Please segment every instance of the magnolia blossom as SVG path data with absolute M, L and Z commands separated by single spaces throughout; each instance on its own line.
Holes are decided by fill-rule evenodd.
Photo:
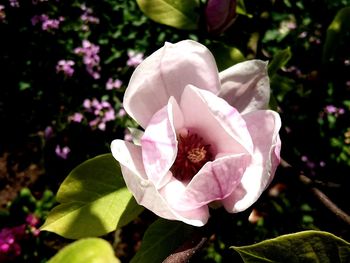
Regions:
M 187 40 L 174 44 L 168 43 L 143 61 L 134 71 L 124 96 L 123 105 L 126 111 L 144 130 L 139 139 L 135 138 L 134 143 L 121 140 L 113 140 L 111 147 L 112 153 L 116 160 L 120 162 L 123 176 L 128 187 L 138 202 L 161 217 L 172 220 L 179 220 L 195 226 L 203 226 L 209 218 L 209 207 L 223 206 L 230 213 L 242 212 L 254 203 L 271 181 L 280 160 L 280 141 L 278 133 L 281 125 L 280 117 L 275 111 L 267 110 L 270 92 L 269 81 L 267 74 L 267 63 L 259 60 L 253 60 L 241 63 L 219 73 L 214 58 L 208 49 L 197 42 Z

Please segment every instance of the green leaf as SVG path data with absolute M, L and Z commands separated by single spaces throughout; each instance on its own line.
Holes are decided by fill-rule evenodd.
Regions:
M 252 15 L 247 13 L 246 10 L 244 0 L 239 0 L 237 1 L 236 12 L 238 14 L 248 16 L 250 18 L 254 17 Z
M 325 43 L 323 47 L 323 56 L 322 54 L 323 63 L 326 63 L 333 57 L 342 36 L 350 30 L 350 7 L 346 7 L 339 10 L 334 19 L 328 28 L 327 31 Z
M 168 256 L 173 252 L 186 240 L 190 238 L 193 233 L 193 227 L 178 221 L 171 221 L 163 219 L 159 219 L 153 223 L 146 231 L 143 238 L 140 249 L 134 257 L 132 258 L 131 263 L 156 263 L 161 262 Z
M 268 74 L 270 78 L 274 76 L 277 71 L 282 67 L 285 66 L 292 56 L 292 54 L 289 46 L 288 48 L 285 49 L 280 51 L 274 56 L 272 60 L 269 64 L 268 70 Z
M 245 60 L 244 56 L 239 49 L 225 45 L 219 42 L 214 42 L 208 46 L 215 58 L 219 71 L 225 70 L 225 69 Z
M 273 262 L 304 263 L 343 263 L 350 262 L 350 244 L 342 239 L 326 232 L 316 231 L 306 231 L 298 233 L 280 236 L 274 239 L 264 241 L 254 245 L 238 247 L 231 247 L 239 253 L 245 263 Z
M 19 82 L 19 88 L 21 91 L 31 88 L 31 84 L 26 82 Z
M 170 26 L 180 29 L 186 29 L 188 30 L 197 29 L 198 25 L 199 17 L 199 0 L 136 0 L 140 8 L 148 17 L 156 22 Z
M 102 239 L 96 238 L 87 238 L 72 243 L 65 247 L 61 250 L 53 257 L 47 262 L 50 263 L 103 263 L 120 263 L 120 260 L 115 257 L 113 249 L 110 244 L 106 241 Z
M 46 221 L 40 230 L 44 230 L 54 232 L 66 238 L 76 239 L 85 237 L 96 236 L 101 236 L 127 224 L 139 215 L 143 211 L 142 207 L 138 205 L 126 187 L 122 176 L 118 162 L 113 158 L 111 154 L 104 154 L 91 159 L 79 165 L 69 174 L 60 187 L 57 194 L 57 201 L 61 203 L 50 212 Z

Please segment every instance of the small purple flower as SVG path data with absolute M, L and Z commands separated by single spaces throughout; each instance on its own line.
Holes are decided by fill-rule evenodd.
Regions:
M 54 29 L 58 29 L 61 22 L 65 20 L 64 19 L 63 17 L 59 17 L 59 19 L 51 19 L 45 14 L 41 14 L 43 15 L 36 15 L 32 17 L 31 22 L 33 26 L 41 22 L 41 24 L 42 30 L 46 31 L 50 31 Z
M 29 214 L 28 216 L 27 214 L 26 220 L 25 220 L 28 225 L 30 226 L 34 226 L 34 227 L 38 225 L 39 223 L 39 221 L 38 217 L 37 217 L 33 214 Z
M 92 128 L 93 127 L 97 126 L 99 122 L 99 118 L 97 118 L 89 122 L 89 124 Z
M 308 157 L 306 156 L 302 156 L 301 159 L 303 162 L 307 162 L 308 161 Z
M 137 67 L 144 59 L 144 54 L 139 52 L 136 52 L 132 50 L 131 50 L 127 52 L 129 59 L 127 61 L 127 66 L 132 67 Z
M 332 105 L 329 105 L 325 107 L 325 112 L 328 113 L 336 113 L 337 112 L 337 108 L 336 107 Z
M 24 237 L 25 233 L 25 225 L 21 225 L 19 226 L 8 228 L 4 228 L 0 230 L 0 259 L 7 259 L 19 256 L 21 253 L 21 248 L 18 242 Z
M 74 122 L 80 123 L 83 119 L 84 118 L 83 114 L 82 114 L 78 112 L 75 113 L 67 118 L 69 119 L 67 120 Z
M 103 130 L 101 131 L 105 131 L 106 127 L 106 123 L 104 122 L 102 122 L 98 124 L 98 129 Z
M 62 72 L 68 77 L 71 77 L 73 75 L 74 71 L 73 67 L 75 64 L 75 62 L 71 60 L 61 60 L 57 63 L 56 70 L 57 73 Z
M 122 85 L 122 81 L 118 79 L 114 80 L 111 78 L 109 78 L 106 84 L 106 90 L 119 89 Z
M 95 118 L 89 122 L 90 127 L 93 128 L 97 128 L 104 131 L 106 128 L 106 123 L 110 121 L 112 121 L 116 119 L 115 111 L 114 109 L 108 101 L 101 101 L 101 102 L 95 98 L 91 99 L 93 100 L 85 99 L 85 100 L 83 104 L 85 109 L 89 112 L 94 114 Z
M 83 107 L 86 109 L 90 109 L 92 105 L 90 100 L 89 99 L 85 99 L 83 103 Z
M 44 31 L 48 31 L 54 29 L 58 29 L 59 27 L 60 21 L 56 19 L 51 19 L 44 21 L 42 24 L 42 28 Z
M 89 24 L 99 24 L 100 22 L 99 18 L 96 17 L 91 14 L 93 14 L 93 10 L 90 8 L 86 7 L 85 3 L 84 5 L 83 3 L 80 8 L 81 8 L 82 11 L 84 11 L 82 15 L 80 17 L 81 21 L 85 24 L 82 25 L 82 30 L 85 31 L 89 31 Z
M 101 110 L 103 107 L 101 103 L 95 98 L 92 100 L 92 104 L 91 102 L 92 107 L 93 107 L 97 110 Z M 95 114 L 98 115 L 98 113 Z
M 16 7 L 16 8 L 20 7 L 18 0 L 9 0 L 10 6 L 12 7 Z
M 100 64 L 100 58 L 98 54 L 100 49 L 100 47 L 94 44 L 87 40 L 83 40 L 82 45 L 82 47 L 75 48 L 74 52 L 79 55 L 83 55 L 83 63 L 85 64 L 87 72 L 95 79 L 99 79 L 100 77 L 99 70 L 100 72 L 100 67 L 99 62 Z
M 68 158 L 68 154 L 69 154 L 71 150 L 70 149 L 68 146 L 64 146 L 62 149 L 60 145 L 57 145 L 55 149 L 55 152 L 57 156 L 63 159 L 67 159 Z
M 339 115 L 343 115 L 345 112 L 346 111 L 342 108 L 338 108 L 333 105 L 328 105 L 324 108 L 324 112 L 328 114 L 335 115 L 333 116 L 338 117 Z
M 117 113 L 118 117 L 124 117 L 126 114 L 126 112 L 124 108 L 121 108 L 118 113 L 118 115 Z
M 107 110 L 104 114 L 103 121 L 106 122 L 115 120 L 116 116 L 115 117 L 115 112 L 113 108 L 111 108 Z

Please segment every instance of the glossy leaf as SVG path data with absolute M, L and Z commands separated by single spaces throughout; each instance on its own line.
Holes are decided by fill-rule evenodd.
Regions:
M 96 238 L 86 238 L 75 242 L 65 247 L 61 250 L 53 257 L 47 263 L 88 263 L 86 262 L 95 263 L 118 263 L 121 261 L 115 257 L 113 249 L 110 244 L 106 241 L 102 239 Z
M 219 71 L 222 71 L 240 62 L 242 62 L 246 59 L 239 49 L 225 45 L 219 42 L 215 42 L 208 46 L 208 47 L 213 54 L 215 58 Z
M 337 46 L 341 40 L 342 36 L 347 33 L 350 29 L 350 7 L 346 7 L 339 10 L 334 19 L 328 28 L 327 31 L 325 43 L 323 49 L 323 62 L 325 63 L 329 61 L 334 55 Z
M 78 166 L 69 174 L 60 187 L 57 194 L 57 201 L 61 203 L 50 212 L 46 221 L 40 230 L 44 230 L 54 232 L 64 237 L 75 239 L 93 236 L 100 236 L 112 231 L 127 224 L 140 214 L 143 208 L 137 204 L 132 195 L 126 187 L 118 164 L 111 154 L 107 154 L 98 156 L 87 161 Z
M 161 262 L 168 256 L 178 248 L 185 240 L 189 239 L 193 231 L 193 227 L 184 223 L 176 221 L 171 221 L 163 219 L 158 219 L 148 228 L 144 235 L 140 249 L 130 262 L 133 263 L 156 263 Z
M 290 49 L 289 47 L 285 49 L 278 52 L 273 58 L 269 64 L 268 71 L 269 76 L 270 78 L 274 76 L 277 71 L 282 67 L 285 66 L 292 56 L 292 54 Z
M 318 231 L 306 231 L 298 233 L 280 236 L 274 239 L 264 241 L 250 246 L 231 247 L 239 253 L 245 263 L 273 262 L 304 263 L 343 263 L 350 262 L 350 244 L 342 239 L 337 237 L 330 233 Z
M 198 28 L 199 14 L 199 0 L 136 0 L 140 8 L 145 15 L 156 22 L 170 26 L 180 29 L 185 29 L 189 30 Z

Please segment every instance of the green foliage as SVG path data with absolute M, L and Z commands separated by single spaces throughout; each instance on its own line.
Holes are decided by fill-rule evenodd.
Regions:
M 177 0 L 136 0 L 140 8 L 148 17 L 157 22 L 163 24 L 174 27 L 180 29 L 185 29 L 190 30 L 198 28 L 199 13 L 198 15 L 199 0 L 185 0 L 181 1 Z
M 236 9 L 237 14 L 243 15 L 247 16 L 251 18 L 252 16 L 252 15 L 247 13 L 245 5 L 244 0 L 237 0 L 237 4 Z
M 103 263 L 119 263 L 120 261 L 114 256 L 114 252 L 112 246 L 106 241 L 102 239 L 96 238 L 86 238 L 75 242 L 65 247 L 61 250 L 52 258 L 47 262 L 50 263 Z
M 287 64 L 290 59 L 291 59 L 292 55 L 290 47 L 280 51 L 276 54 L 275 55 L 272 60 L 269 64 L 268 69 L 268 74 L 271 79 L 274 76 L 278 70 Z
M 326 232 L 316 231 L 306 231 L 298 233 L 280 236 L 274 239 L 264 241 L 254 245 L 237 247 L 231 247 L 239 253 L 245 263 L 274 262 L 281 262 L 298 263 L 302 262 L 315 263 L 345 263 L 350 261 L 350 244 L 342 239 Z
M 339 10 L 331 24 L 329 26 L 327 30 L 326 39 L 325 43 L 323 47 L 323 53 L 322 57 L 324 63 L 328 62 L 334 55 L 336 51 L 337 47 L 341 41 L 343 36 L 345 36 L 348 32 L 350 28 L 350 7 L 346 7 Z
M 237 63 L 241 62 L 245 60 L 244 56 L 238 48 L 228 46 L 223 44 L 224 43 L 217 42 L 213 42 L 212 44 L 208 46 L 208 47 L 213 54 L 215 58 L 219 71 L 225 70 L 226 69 L 231 66 L 232 66 Z
M 161 262 L 175 250 L 186 240 L 190 238 L 193 233 L 193 227 L 177 221 L 170 221 L 162 219 L 158 219 L 149 227 L 145 233 L 140 249 L 130 262 L 133 263 L 156 263 Z
M 120 168 L 116 160 L 109 154 L 98 156 L 83 163 L 74 169 L 68 176 L 61 185 L 57 194 L 57 201 L 61 203 L 51 211 L 45 223 L 41 228 L 43 230 L 54 232 L 64 237 L 74 239 L 93 236 L 101 236 L 127 224 L 139 215 L 143 209 L 137 204 L 128 190 L 121 175 Z

